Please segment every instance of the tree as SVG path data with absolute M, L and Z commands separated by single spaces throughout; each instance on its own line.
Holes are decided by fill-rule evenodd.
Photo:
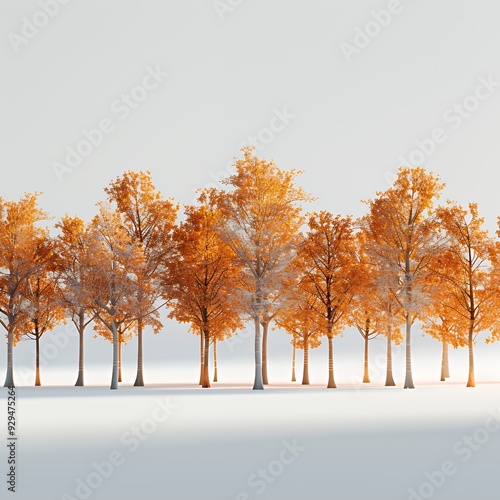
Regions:
M 4 387 L 14 387 L 13 366 L 13 348 L 20 335 L 20 327 L 27 319 L 24 307 L 24 294 L 28 285 L 28 281 L 38 270 L 40 264 L 36 257 L 42 240 L 48 235 L 48 230 L 37 225 L 48 218 L 47 214 L 38 207 L 38 193 L 24 195 L 19 201 L 15 202 L 6 201 L 0 198 L 0 312 L 1 316 L 0 323 L 7 332 L 7 367 Z
M 59 277 L 57 272 L 54 242 L 45 235 L 39 239 L 36 252 L 33 260 L 36 270 L 27 280 L 26 285 L 23 289 L 23 301 L 22 306 L 26 320 L 19 327 L 19 333 L 24 334 L 29 338 L 35 340 L 35 363 L 36 369 L 35 386 L 41 386 L 40 369 L 40 340 L 45 333 L 52 330 L 65 319 L 65 312 L 60 300 Z
M 349 315 L 351 325 L 356 327 L 364 339 L 364 371 L 363 382 L 369 382 L 368 363 L 368 341 L 382 333 L 386 338 L 386 375 L 385 386 L 395 386 L 393 375 L 392 350 L 393 341 L 397 346 L 403 341 L 398 321 L 400 306 L 397 299 L 398 286 L 397 273 L 392 272 L 391 262 L 384 258 L 383 248 L 376 244 L 376 239 L 370 233 L 369 216 L 364 216 L 357 224 L 360 230 L 357 234 L 357 245 L 358 263 L 363 279 L 354 298 L 353 307 Z
M 172 235 L 175 224 L 178 208 L 170 199 L 164 199 L 161 194 L 154 186 L 150 171 L 140 172 L 127 171 L 110 184 L 105 190 L 109 201 L 115 204 L 118 212 L 123 217 L 123 226 L 130 239 L 141 246 L 144 256 L 144 264 L 140 272 L 140 281 L 142 285 L 138 290 L 136 318 L 138 342 L 137 371 L 135 386 L 144 386 L 143 363 L 143 328 L 148 325 L 153 327 L 154 333 L 158 333 L 162 326 L 158 327 L 159 318 L 157 311 L 168 301 L 168 288 L 161 287 L 161 280 L 173 250 Z M 160 302 L 162 296 L 164 300 Z
M 84 333 L 87 326 L 93 321 L 95 315 L 91 295 L 91 265 L 93 249 L 92 245 L 93 241 L 90 226 L 78 217 L 71 217 L 66 214 L 56 226 L 60 231 L 57 240 L 57 249 L 58 257 L 57 262 L 62 302 L 67 315 L 75 326 L 79 336 L 78 376 L 75 386 L 84 386 Z
M 143 268 L 144 255 L 139 245 L 131 241 L 121 223 L 119 215 L 104 204 L 99 204 L 99 214 L 94 217 L 92 224 L 93 253 L 90 268 L 92 278 L 91 285 L 91 295 L 95 313 L 99 320 L 113 333 L 113 361 L 112 368 L 111 389 L 115 391 L 118 387 L 119 349 L 119 338 L 118 327 L 126 319 L 133 318 L 138 309 L 138 289 L 141 285 L 140 280 L 140 272 Z
M 302 188 L 295 186 L 295 179 L 299 172 L 294 170 L 286 171 L 279 169 L 273 161 L 268 162 L 255 156 L 252 148 L 243 148 L 243 158 L 234 162 L 236 173 L 223 181 L 231 190 L 219 193 L 218 199 L 222 214 L 220 225 L 221 234 L 247 271 L 247 285 L 242 288 L 242 292 L 246 294 L 246 308 L 254 323 L 255 337 L 254 349 L 255 367 L 254 390 L 264 389 L 262 377 L 262 353 L 261 320 L 270 296 L 276 291 L 280 289 L 287 272 L 287 266 L 293 257 L 298 241 L 299 230 L 303 222 L 300 203 L 311 199 Z
M 406 328 L 405 334 L 406 370 L 404 388 L 414 388 L 411 361 L 411 327 L 429 298 L 428 283 L 428 268 L 431 257 L 438 251 L 441 243 L 439 239 L 439 226 L 433 212 L 434 200 L 438 198 L 444 186 L 437 177 L 421 168 L 405 168 L 401 167 L 392 187 L 383 192 L 378 192 L 375 200 L 368 201 L 370 212 L 368 219 L 369 233 L 377 247 L 379 256 L 385 262 L 383 266 L 399 283 L 399 289 L 396 296 L 404 312 Z
M 295 354 L 295 349 L 303 349 L 304 353 L 303 362 L 303 372 L 302 385 L 309 385 L 309 348 L 318 348 L 321 344 L 321 332 L 318 327 L 313 318 L 313 306 L 307 301 L 312 297 L 302 294 L 298 291 L 294 301 L 288 303 L 286 307 L 280 309 L 276 318 L 276 323 L 278 327 L 287 331 L 292 337 L 291 341 Z M 293 372 L 295 371 L 293 365 Z
M 430 329 L 447 336 L 443 340 L 457 345 L 467 344 L 468 348 L 469 369 L 467 387 L 475 387 L 474 356 L 474 342 L 479 332 L 494 328 L 495 318 L 491 281 L 490 262 L 494 253 L 494 244 L 487 231 L 483 229 L 484 219 L 478 215 L 477 203 L 470 203 L 467 210 L 454 202 L 449 201 L 446 206 L 439 207 L 436 212 L 442 227 L 446 233 L 447 241 L 434 261 L 433 272 L 437 277 L 442 288 L 438 297 L 442 319 L 440 325 Z
M 334 376 L 333 349 L 333 338 L 341 332 L 347 323 L 347 314 L 352 299 L 362 280 L 362 274 L 357 263 L 355 239 L 351 217 L 335 216 L 328 212 L 323 211 L 310 214 L 308 222 L 309 229 L 295 259 L 295 265 L 299 278 L 299 286 L 311 307 L 311 317 L 322 335 L 327 336 L 329 352 L 328 363 L 328 381 L 327 388 L 336 388 Z
M 210 388 L 209 371 L 209 353 L 210 345 L 231 335 L 242 326 L 239 305 L 235 298 L 234 291 L 240 272 L 230 248 L 221 238 L 217 229 L 220 219 L 220 213 L 210 193 L 201 193 L 199 198 L 200 206 L 185 206 L 185 219 L 174 231 L 175 253 L 169 264 L 169 276 L 172 300 L 170 317 L 191 324 L 191 331 L 202 334 L 203 348 L 201 382 L 203 388 Z

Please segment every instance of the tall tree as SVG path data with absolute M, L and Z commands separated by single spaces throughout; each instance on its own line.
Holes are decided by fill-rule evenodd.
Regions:
M 138 342 L 136 386 L 144 386 L 143 361 L 143 331 L 145 326 L 152 326 L 155 334 L 160 330 L 157 326 L 159 319 L 157 312 L 167 301 L 159 299 L 168 297 L 168 290 L 161 286 L 161 280 L 165 270 L 167 261 L 171 258 L 173 247 L 172 236 L 178 209 L 171 199 L 165 199 L 154 185 L 149 171 L 143 172 L 127 171 L 112 182 L 104 189 L 108 196 L 108 201 L 115 204 L 123 219 L 123 226 L 133 242 L 139 243 L 144 255 L 144 264 L 140 274 L 140 281 L 142 285 L 138 290 L 136 318 Z
M 137 299 L 143 265 L 144 255 L 139 245 L 131 241 L 121 223 L 119 214 L 111 210 L 109 206 L 99 203 L 99 214 L 95 216 L 92 222 L 93 251 L 91 265 L 91 290 L 95 313 L 99 320 L 111 331 L 113 338 L 113 361 L 112 366 L 111 389 L 115 391 L 118 387 L 119 349 L 119 335 L 118 330 L 119 324 L 127 318 L 133 318 L 138 309 Z
M 301 293 L 305 294 L 311 307 L 311 316 L 319 331 L 327 337 L 329 350 L 328 363 L 328 388 L 336 388 L 334 376 L 333 343 L 333 338 L 341 332 L 347 323 L 347 314 L 352 299 L 362 280 L 362 273 L 357 265 L 356 247 L 352 221 L 351 217 L 335 216 L 328 212 L 324 211 L 317 213 L 311 213 L 308 222 L 309 230 L 298 252 L 295 264 L 300 280 Z
M 210 193 L 201 193 L 199 198 L 200 206 L 185 206 L 185 218 L 174 231 L 175 253 L 169 264 L 169 277 L 171 289 L 172 309 L 170 316 L 182 322 L 189 323 L 193 332 L 202 334 L 203 346 L 203 368 L 200 381 L 203 388 L 210 388 L 209 369 L 209 353 L 210 345 L 231 335 L 242 326 L 239 304 L 235 299 L 234 291 L 240 272 L 230 248 L 221 238 L 217 228 L 220 221 L 220 213 Z
M 433 212 L 434 202 L 439 196 L 444 186 L 437 177 L 422 168 L 405 168 L 401 167 L 392 187 L 383 192 L 379 192 L 374 200 L 369 201 L 370 213 L 368 217 L 369 233 L 375 243 L 379 248 L 379 256 L 386 261 L 385 268 L 399 281 L 398 300 L 404 311 L 406 328 L 405 333 L 406 369 L 404 388 L 414 388 L 411 359 L 411 328 L 429 297 L 427 287 L 430 258 L 440 249 L 439 226 Z
M 294 170 L 286 171 L 282 170 L 272 161 L 266 161 L 255 156 L 252 148 L 243 148 L 243 159 L 234 160 L 235 172 L 224 182 L 230 190 L 219 193 L 219 201 L 223 214 L 220 226 L 221 234 L 245 267 L 248 273 L 249 289 L 243 288 L 248 292 L 246 302 L 248 311 L 253 320 L 255 333 L 254 351 L 255 367 L 254 390 L 264 390 L 262 376 L 262 347 L 261 326 L 262 316 L 271 295 L 281 287 L 287 271 L 287 266 L 293 257 L 298 241 L 298 234 L 303 221 L 301 203 L 312 199 L 302 188 L 295 186 L 295 178 L 299 172 Z
M 466 210 L 456 203 L 449 201 L 446 206 L 442 206 L 437 209 L 437 215 L 447 238 L 446 244 L 434 261 L 433 272 L 439 279 L 442 288 L 438 296 L 440 308 L 446 315 L 439 330 L 443 335 L 449 327 L 452 334 L 443 339 L 458 345 L 467 344 L 469 365 L 467 387 L 475 387 L 474 354 L 474 340 L 479 333 L 494 327 L 496 318 L 494 311 L 493 290 L 491 283 L 491 260 L 494 253 L 494 243 L 483 226 L 485 219 L 479 216 L 477 204 L 471 202 Z
M 0 323 L 7 332 L 7 367 L 4 387 L 14 387 L 13 366 L 13 348 L 19 337 L 19 326 L 27 320 L 24 308 L 24 293 L 28 284 L 28 280 L 39 270 L 40 262 L 36 257 L 40 250 L 40 244 L 48 234 L 48 230 L 37 225 L 48 218 L 47 214 L 38 207 L 38 193 L 24 195 L 19 201 L 10 202 L 0 198 L 0 312 L 1 316 Z
M 79 336 L 78 365 L 78 374 L 75 386 L 84 386 L 84 333 L 86 328 L 95 318 L 94 305 L 91 300 L 91 265 L 93 249 L 93 243 L 90 226 L 78 217 L 71 217 L 66 214 L 56 226 L 60 232 L 57 238 L 57 249 L 58 257 L 57 262 L 62 302 L 67 315 L 75 326 Z

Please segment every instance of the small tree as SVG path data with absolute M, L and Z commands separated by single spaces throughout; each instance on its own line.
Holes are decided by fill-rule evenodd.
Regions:
M 39 250 L 39 245 L 48 235 L 48 230 L 40 227 L 36 224 L 49 218 L 37 205 L 39 193 L 27 194 L 17 202 L 8 202 L 0 198 L 0 312 L 1 316 L 0 323 L 7 332 L 7 366 L 4 387 L 14 387 L 13 366 L 13 348 L 19 338 L 20 332 L 20 326 L 28 320 L 24 306 L 25 292 L 28 285 L 28 280 L 38 272 L 41 263 L 36 257 Z
M 333 338 L 340 333 L 347 324 L 348 312 L 352 299 L 362 280 L 362 274 L 357 263 L 356 247 L 352 221 L 351 217 L 335 216 L 328 212 L 324 211 L 311 214 L 308 221 L 309 229 L 296 257 L 295 261 L 301 292 L 306 296 L 311 308 L 311 317 L 315 323 L 318 330 L 327 337 L 329 350 L 328 365 L 328 388 L 336 388 L 334 376 L 333 349 Z
M 93 320 L 95 316 L 91 293 L 91 266 L 93 250 L 93 241 L 90 227 L 80 218 L 65 215 L 56 226 L 60 231 L 56 241 L 58 257 L 56 263 L 58 270 L 61 301 L 67 315 L 75 326 L 79 336 L 78 374 L 75 386 L 84 386 L 84 333 L 86 328 Z
M 217 228 L 220 220 L 220 213 L 209 193 L 202 193 L 199 198 L 200 206 L 185 206 L 185 219 L 174 232 L 175 251 L 169 265 L 169 283 L 172 300 L 172 310 L 170 317 L 190 324 L 192 331 L 202 336 L 203 353 L 201 358 L 203 365 L 200 382 L 203 388 L 210 388 L 209 369 L 209 353 L 210 345 L 231 335 L 242 326 L 239 304 L 235 299 L 234 291 L 240 272 L 230 248 L 221 238 Z

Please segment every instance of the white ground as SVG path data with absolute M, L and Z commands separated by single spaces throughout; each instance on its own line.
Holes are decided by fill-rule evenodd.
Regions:
M 99 500 L 245 500 L 252 499 L 293 500 L 298 499 L 327 500 L 402 500 L 423 498 L 497 500 L 499 481 L 500 423 L 500 384 L 483 382 L 474 389 L 466 389 L 462 383 L 420 383 L 418 389 L 384 388 L 377 381 L 374 385 L 347 384 L 336 390 L 327 390 L 321 385 L 306 387 L 283 383 L 258 392 L 243 384 L 236 386 L 219 384 L 208 390 L 185 384 L 177 387 L 157 384 L 141 389 L 125 386 L 113 392 L 106 387 L 22 387 L 17 389 L 18 446 L 17 500 L 54 500 L 76 498 Z M 6 389 L 1 389 L 0 424 L 2 440 L 6 437 Z M 5 447 L 0 458 L 3 478 L 7 469 Z M 0 498 L 9 498 L 6 483 L 2 481 Z M 91 489 L 78 488 L 78 479 L 90 483 Z M 427 475 L 444 468 L 446 473 L 433 474 L 434 487 Z M 115 460 L 112 472 L 102 462 Z M 95 464 L 101 464 L 100 476 L 96 471 Z M 412 496 L 410 488 L 420 493 Z

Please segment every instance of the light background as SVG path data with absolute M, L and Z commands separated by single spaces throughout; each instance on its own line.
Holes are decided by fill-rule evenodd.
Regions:
M 344 1 L 244 0 L 234 7 L 222 0 L 230 9 L 217 13 L 217 2 L 185 0 L 171 1 L 90 0 L 69 2 L 28 42 L 15 48 L 11 40 L 42 9 L 37 2 L 5 0 L 0 5 L 0 117 L 1 197 L 17 200 L 23 192 L 42 191 L 41 206 L 58 219 L 67 212 L 89 219 L 95 211 L 95 203 L 104 198 L 103 187 L 125 170 L 151 170 L 155 184 L 166 197 L 172 197 L 181 204 L 192 203 L 195 189 L 216 183 L 227 170 L 242 143 L 268 126 L 276 110 L 286 110 L 295 117 L 258 154 L 276 161 L 279 167 L 304 169 L 299 183 L 319 200 L 305 209 L 322 209 L 359 216 L 366 210 L 360 200 L 374 197 L 376 191 L 386 189 L 402 161 L 416 149 L 415 141 L 430 137 L 436 127 L 444 129 L 447 139 L 421 162 L 448 183 L 442 201 L 449 197 L 463 203 L 477 201 L 490 229 L 495 232 L 498 213 L 498 159 L 500 155 L 499 88 L 454 129 L 445 112 L 473 94 L 480 78 L 500 80 L 500 53 L 499 8 L 498 2 L 454 0 L 436 2 L 401 0 L 398 11 L 376 37 L 349 62 L 342 52 L 341 43 L 353 44 L 354 38 L 390 1 Z M 183 326 L 167 321 L 165 331 L 156 337 L 145 335 L 146 381 L 197 381 L 198 340 Z M 116 126 L 81 164 L 59 182 L 52 163 L 64 161 L 67 146 L 74 147 L 83 139 L 83 129 L 92 129 L 106 116 Z M 69 385 L 76 377 L 77 342 L 73 336 L 67 346 L 46 348 L 42 382 Z M 124 121 L 112 110 L 112 102 L 141 82 L 147 67 L 159 67 L 170 74 Z M 221 377 L 252 381 L 253 341 L 249 337 L 241 343 L 219 347 Z M 362 340 L 356 332 L 348 331 L 336 343 L 336 377 L 344 383 L 361 374 Z M 108 384 L 112 347 L 88 332 L 86 366 L 90 383 Z M 416 328 L 414 361 L 416 380 L 435 379 L 439 374 L 439 344 L 421 336 Z M 275 332 L 270 339 L 271 380 L 288 380 L 291 351 L 286 334 Z M 484 334 L 480 336 L 477 353 L 477 381 L 500 379 L 500 345 L 483 346 Z M 33 343 L 25 341 L 15 349 L 17 384 L 32 384 Z M 312 382 L 326 382 L 327 354 L 324 346 L 312 355 Z M 125 382 L 134 380 L 135 341 L 124 350 Z M 452 374 L 465 381 L 466 351 L 452 352 Z M 383 351 L 383 341 L 374 341 L 374 353 Z M 41 344 L 56 346 L 47 333 Z M 403 360 L 395 368 L 401 384 Z M 0 369 L 5 370 L 5 356 L 0 350 Z M 374 377 L 383 380 L 382 369 Z

